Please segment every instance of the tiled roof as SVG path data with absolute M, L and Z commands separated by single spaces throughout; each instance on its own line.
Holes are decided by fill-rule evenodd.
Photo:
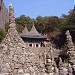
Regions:
M 29 33 L 29 35 L 37 36 L 41 36 L 41 34 L 39 34 L 39 33 L 36 29 L 34 25 L 34 24 L 33 22 L 33 26 Z
M 34 24 L 33 22 L 33 26 L 31 30 L 30 31 L 29 33 L 27 28 L 26 26 L 20 35 L 21 37 L 30 38 L 48 38 L 45 36 L 40 34 L 36 29 L 34 25 Z

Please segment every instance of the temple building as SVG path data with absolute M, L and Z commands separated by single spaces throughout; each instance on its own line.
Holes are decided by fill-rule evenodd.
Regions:
M 31 30 L 29 32 L 26 26 L 25 27 L 21 34 L 20 35 L 23 40 L 25 43 L 27 47 L 46 47 L 46 45 L 48 41 L 48 39 L 46 43 L 47 36 L 45 35 L 41 35 L 36 29 L 33 23 L 33 26 Z

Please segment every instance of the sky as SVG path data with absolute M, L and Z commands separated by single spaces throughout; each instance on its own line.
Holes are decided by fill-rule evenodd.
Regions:
M 74 8 L 74 0 L 4 0 L 4 2 L 7 8 L 9 8 L 9 4 L 12 3 L 14 7 L 15 13 L 15 17 L 19 17 L 20 15 L 24 15 L 28 16 L 32 18 L 36 18 L 38 16 L 56 16 L 60 17 L 63 15 L 61 14 L 66 14 L 67 15 L 70 10 Z

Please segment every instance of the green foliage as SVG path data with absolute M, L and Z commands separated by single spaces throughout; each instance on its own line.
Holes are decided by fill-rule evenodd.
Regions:
M 56 31 L 59 25 L 59 21 L 58 17 L 54 16 L 53 17 L 49 17 L 48 20 L 48 24 L 47 22 L 46 29 L 44 29 L 48 32 L 51 32 Z
M 47 33 L 52 32 L 56 29 L 59 24 L 59 20 L 58 17 L 54 16 L 49 16 L 41 17 L 43 16 L 38 16 L 36 19 L 36 23 L 37 27 L 36 27 L 39 32 L 43 33 Z
M 24 28 L 22 25 L 18 24 L 17 23 L 16 28 L 19 34 L 20 33 L 21 33 Z
M 33 21 L 29 16 L 21 15 L 20 17 L 16 18 L 15 22 L 16 20 L 16 24 L 22 25 L 23 26 L 27 25 L 28 30 L 30 30 L 33 23 Z
M 64 31 L 65 30 L 75 31 L 75 10 L 71 10 L 69 14 L 70 15 L 63 16 L 62 22 L 61 23 L 60 30 Z
M 34 21 L 35 26 L 39 33 L 46 34 L 48 34 L 49 38 L 54 42 L 56 46 L 60 48 L 64 46 L 66 42 L 66 35 L 65 34 L 66 30 L 70 30 L 71 34 L 73 38 L 73 41 L 75 41 L 75 10 L 71 10 L 69 13 L 69 15 L 67 15 L 63 14 L 62 17 L 52 16 L 44 16 L 46 17 L 39 16 L 35 18 L 37 19 L 31 19 L 30 17 L 23 15 L 19 16 L 21 17 L 16 18 L 16 24 L 18 25 L 17 28 L 17 29 L 20 33 L 25 25 L 26 25 L 29 31 L 31 28 Z
M 36 26 L 37 30 L 41 33 L 43 33 L 43 32 L 45 28 L 46 22 L 45 18 L 41 17 L 43 16 L 38 16 L 36 19 Z
M 32 19 L 29 17 L 24 16 L 26 15 L 21 15 L 20 17 L 16 18 L 16 24 L 22 25 L 24 27 L 26 25 L 29 31 L 31 28 L 34 21 L 35 25 L 36 28 L 39 32 L 44 34 L 45 33 L 53 32 L 56 28 L 57 30 L 57 28 L 59 25 L 59 18 L 55 16 L 44 16 L 46 17 L 39 16 L 35 18 L 37 19 Z
M 9 27 L 10 28 L 8 23 L 7 25 L 6 23 L 5 27 L 5 31 L 8 32 Z
M 6 32 L 2 29 L 0 29 L 0 43 L 6 35 Z

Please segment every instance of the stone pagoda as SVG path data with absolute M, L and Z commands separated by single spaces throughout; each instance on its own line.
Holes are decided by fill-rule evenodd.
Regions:
M 36 55 L 32 52 L 28 51 L 29 50 L 25 47 L 25 43 L 24 42 L 20 37 L 17 31 L 16 32 L 16 27 L 14 13 L 14 9 L 12 5 L 13 4 L 10 4 L 9 9 L 10 13 L 9 11 L 10 19 L 10 26 L 9 24 L 10 28 L 11 29 L 9 29 L 7 34 L 3 41 L 1 42 L 0 47 L 0 75 L 44 75 L 46 74 L 45 69 L 45 67 L 43 61 Z
M 68 51 L 67 52 L 69 56 L 69 75 L 74 75 L 71 73 L 75 72 L 75 48 L 73 43 L 72 38 L 70 34 L 69 30 L 66 31 L 67 39 L 67 43 Z

